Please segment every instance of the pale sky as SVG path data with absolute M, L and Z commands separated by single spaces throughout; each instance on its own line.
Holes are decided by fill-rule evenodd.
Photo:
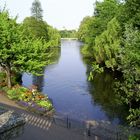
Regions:
M 58 29 L 62 29 L 64 27 L 67 29 L 76 29 L 78 28 L 81 21 L 85 16 L 91 16 L 93 13 L 93 2 L 94 4 L 95 0 L 40 0 L 42 6 L 43 12 L 43 19 L 49 24 Z M 0 7 L 2 8 L 6 2 L 6 9 L 8 9 L 10 13 L 10 15 L 14 17 L 17 15 L 18 15 L 18 22 L 22 22 L 25 17 L 30 16 L 31 16 L 31 10 L 32 2 L 35 0 L 0 0 Z

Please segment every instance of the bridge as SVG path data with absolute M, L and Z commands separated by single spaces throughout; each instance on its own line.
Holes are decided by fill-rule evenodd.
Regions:
M 78 40 L 78 38 L 61 38 L 61 40 Z

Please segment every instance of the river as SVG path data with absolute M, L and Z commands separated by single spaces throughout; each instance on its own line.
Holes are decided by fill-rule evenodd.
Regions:
M 104 73 L 96 76 L 94 81 L 90 82 L 87 80 L 88 66 L 83 60 L 80 50 L 82 44 L 78 41 L 74 40 L 62 40 L 61 44 L 61 48 L 60 57 L 57 62 L 51 65 L 47 66 L 44 70 L 44 75 L 39 77 L 34 76 L 24 73 L 22 77 L 23 85 L 27 87 L 31 86 L 33 84 L 38 85 L 39 90 L 50 97 L 53 101 L 56 112 L 63 114 L 75 119 L 86 120 L 92 120 L 90 119 L 98 120 L 102 120 L 109 121 L 114 124 L 122 124 L 126 115 L 124 109 L 118 102 L 115 98 L 112 88 L 111 84 L 113 79 L 110 73 Z

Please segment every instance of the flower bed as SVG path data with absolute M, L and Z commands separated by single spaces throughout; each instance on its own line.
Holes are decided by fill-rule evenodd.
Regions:
M 16 101 L 18 104 L 19 105 L 33 112 L 43 115 L 47 115 L 49 114 L 50 116 L 50 112 L 53 112 L 53 106 L 47 95 L 45 95 L 37 91 L 37 87 L 35 86 L 33 86 L 29 89 L 26 88 L 18 85 L 14 86 L 11 90 L 10 88 L 7 92 L 8 98 L 9 98 Z

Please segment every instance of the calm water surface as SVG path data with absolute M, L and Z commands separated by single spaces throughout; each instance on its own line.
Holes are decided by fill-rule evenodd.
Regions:
M 81 42 L 75 41 L 64 41 L 63 39 L 61 46 L 61 53 L 57 63 L 47 66 L 44 70 L 44 76 L 38 77 L 30 75 L 25 73 L 22 78 L 24 86 L 28 87 L 33 84 L 37 85 L 39 88 L 39 90 L 46 94 L 53 100 L 54 106 L 57 112 L 70 116 L 71 118 L 85 120 L 89 119 L 100 120 L 104 120 L 109 121 L 116 124 L 123 122 L 123 114 L 122 112 L 123 108 L 115 103 L 113 94 L 111 88 L 112 78 L 109 74 L 105 74 L 97 75 L 92 83 L 87 81 L 87 77 L 88 67 L 84 62 L 80 53 Z

